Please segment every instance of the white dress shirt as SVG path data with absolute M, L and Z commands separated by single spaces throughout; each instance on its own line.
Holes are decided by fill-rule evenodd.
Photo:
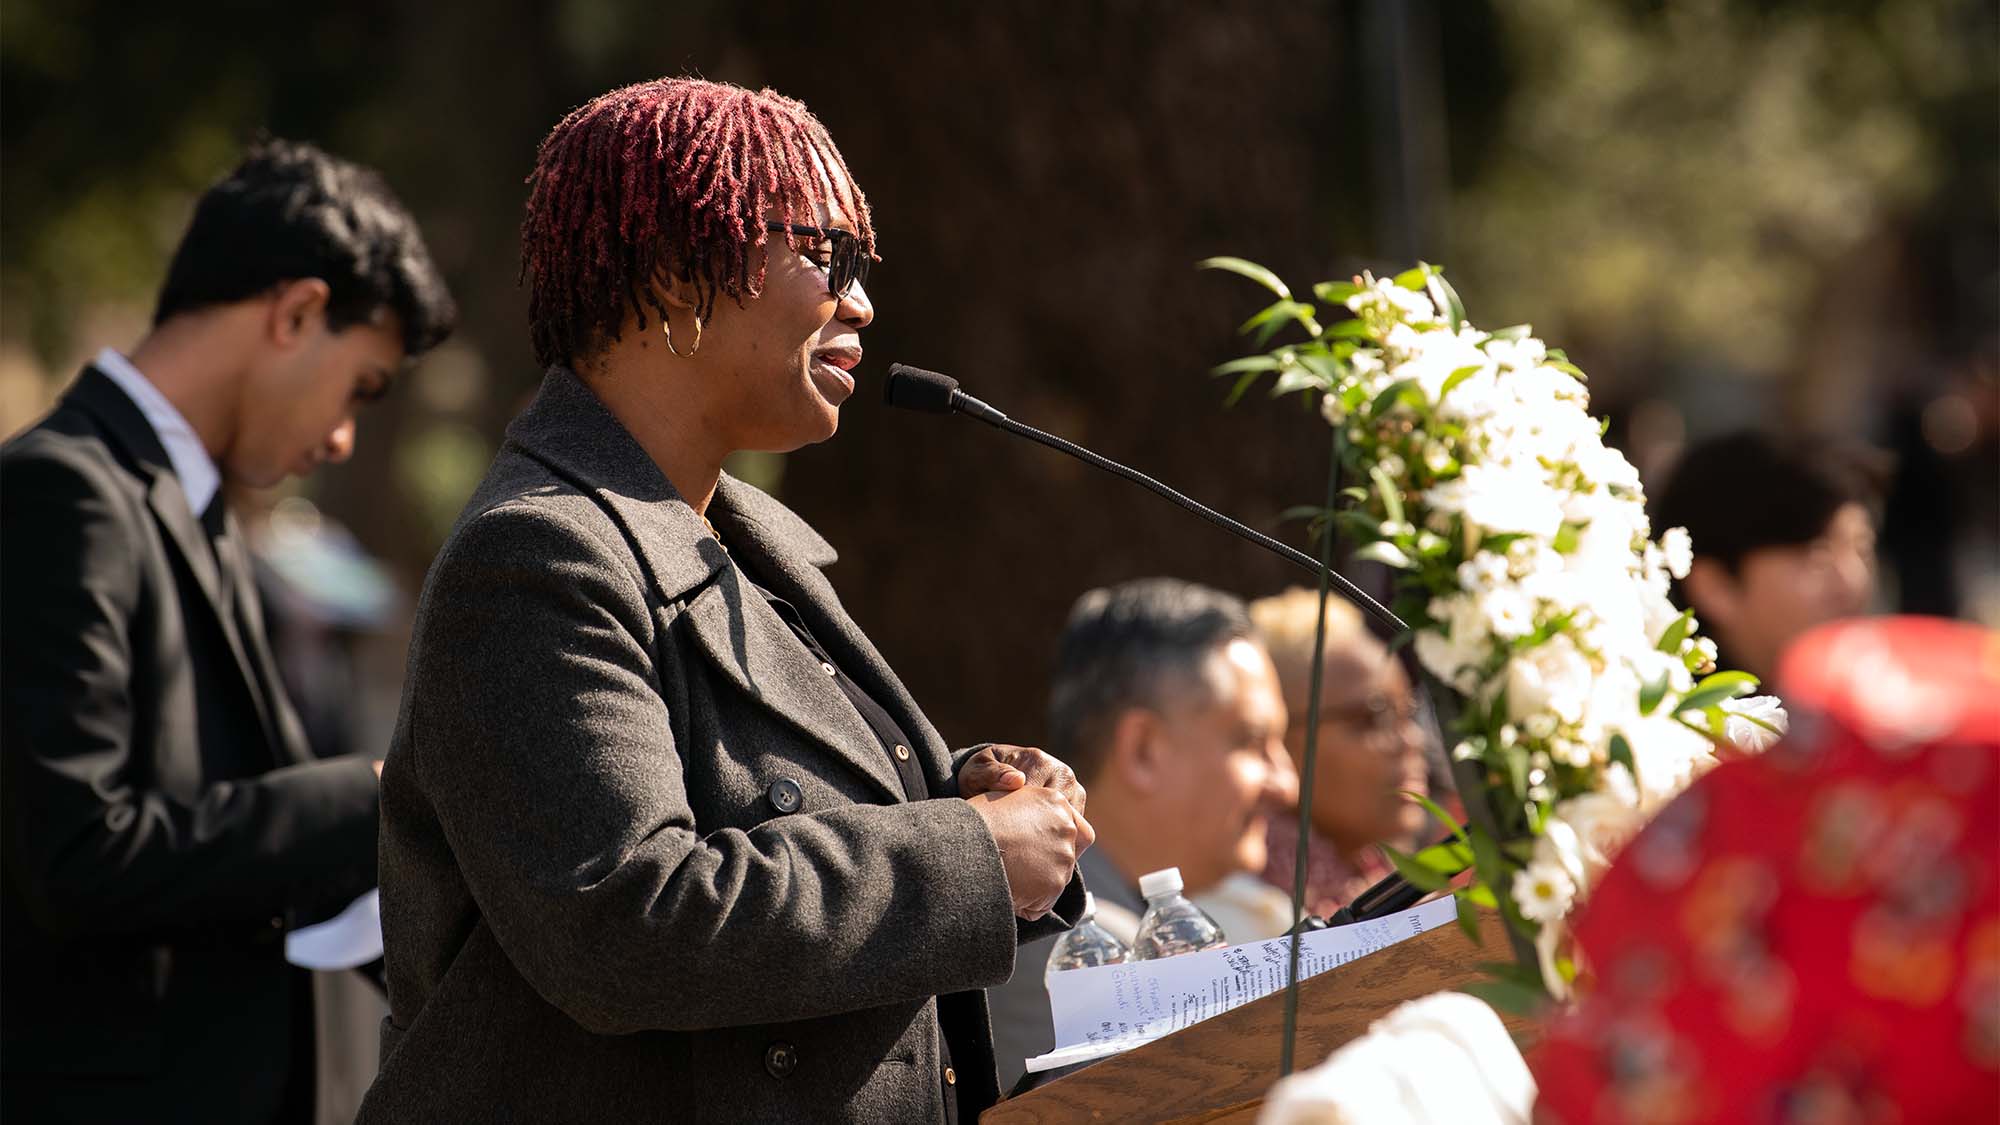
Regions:
M 186 496 L 192 514 L 201 517 L 221 486 L 219 470 L 190 424 L 166 397 L 119 351 L 106 347 L 94 358 L 94 365 L 116 383 L 141 411 L 162 444 Z

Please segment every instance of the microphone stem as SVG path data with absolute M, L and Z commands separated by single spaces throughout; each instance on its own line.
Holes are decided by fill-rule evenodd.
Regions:
M 1157 480 L 1061 438 L 1015 421 L 989 407 L 986 412 L 967 410 L 970 415 L 998 428 L 1054 449 L 1135 483 L 1188 511 L 1318 575 L 1323 573 L 1343 596 L 1378 622 L 1398 635 L 1408 632 L 1409 626 L 1390 610 L 1342 575 L 1310 556 L 1257 531 L 1190 498 Z

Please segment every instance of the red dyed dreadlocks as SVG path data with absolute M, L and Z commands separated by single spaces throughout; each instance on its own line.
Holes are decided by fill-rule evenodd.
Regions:
M 544 366 L 586 358 L 619 334 L 630 313 L 645 328 L 648 307 L 664 319 L 667 309 L 653 285 L 679 277 L 693 284 L 697 314 L 708 317 L 718 293 L 740 302 L 760 294 L 764 276 L 757 250 L 765 244 L 767 215 L 788 223 L 815 224 L 815 205 L 839 205 L 854 224 L 864 249 L 872 255 L 874 242 L 867 204 L 823 127 L 801 103 L 775 93 L 692 79 L 663 79 L 614 90 L 569 113 L 550 133 L 539 148 L 522 229 L 522 278 L 530 287 L 530 324 L 536 360 Z

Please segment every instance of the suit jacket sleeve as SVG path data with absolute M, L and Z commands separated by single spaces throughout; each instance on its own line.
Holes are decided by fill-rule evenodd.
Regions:
M 172 591 L 142 591 L 131 500 L 121 497 L 108 469 L 86 458 L 50 454 L 10 457 L 0 478 L 0 509 L 5 512 L 7 548 L 0 556 L 5 626 L 0 632 L 0 744 L 4 744 L 4 819 L 15 876 L 39 922 L 57 932 L 96 935 L 260 922 L 307 898 L 315 883 L 372 869 L 377 797 L 372 767 L 365 760 L 314 763 L 206 786 L 188 797 L 151 787 L 144 766 L 132 760 L 135 725 L 149 721 L 135 702 L 133 624 L 141 597 L 172 596 Z
M 544 998 L 591 1031 L 683 1030 L 794 1020 L 996 984 L 1012 972 L 1014 916 L 997 848 L 979 816 L 963 800 L 943 799 L 888 806 L 856 805 L 779 817 L 747 830 L 697 828 L 659 684 L 692 671 L 666 664 L 675 646 L 660 641 L 631 552 L 610 528 L 588 529 L 545 507 L 515 503 L 486 512 L 463 526 L 435 565 L 419 620 L 406 761 L 391 760 L 391 770 L 414 768 L 482 916 L 520 972 Z

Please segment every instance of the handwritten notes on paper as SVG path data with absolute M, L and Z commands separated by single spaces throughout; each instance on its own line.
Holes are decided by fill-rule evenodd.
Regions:
M 1056 1050 L 1026 1062 L 1028 1071 L 1041 1071 L 1128 1049 L 1284 989 L 1288 975 L 1290 939 L 1282 937 L 1175 957 L 1058 972 L 1049 981 Z M 1300 979 L 1310 977 L 1455 920 L 1453 899 L 1447 898 L 1382 918 L 1308 933 L 1300 941 Z

